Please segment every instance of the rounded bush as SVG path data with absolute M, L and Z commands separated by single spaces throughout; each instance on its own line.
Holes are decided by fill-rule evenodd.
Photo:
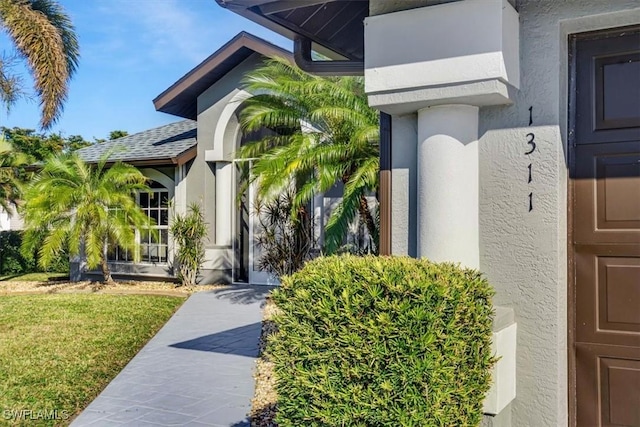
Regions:
M 491 340 L 493 311 L 491 300 L 494 291 L 478 272 L 447 263 L 440 264 L 404 257 L 373 257 L 338 256 L 318 259 L 309 263 L 300 271 L 283 279 L 281 287 L 274 291 L 273 298 L 281 313 L 274 319 L 278 331 L 269 338 L 266 354 L 274 364 L 278 397 L 276 422 L 281 426 L 471 426 L 481 423 L 483 399 L 490 386 L 492 364 Z

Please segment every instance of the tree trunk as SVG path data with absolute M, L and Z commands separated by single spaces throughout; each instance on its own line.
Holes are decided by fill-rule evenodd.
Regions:
M 113 279 L 107 262 L 104 256 L 101 260 L 101 269 L 103 274 L 104 282 L 108 284 L 113 283 Z
M 375 247 L 375 253 L 378 254 L 379 236 L 379 232 L 374 219 L 372 215 L 365 195 L 361 193 L 359 203 L 359 213 L 361 218 L 364 222 L 368 232 L 372 239 L 374 243 Z
M 105 283 L 110 284 L 114 282 L 111 273 L 107 260 L 107 255 L 108 247 L 105 238 L 105 243 L 103 246 L 103 250 L 101 260 L 101 269 L 103 274 L 104 282 Z

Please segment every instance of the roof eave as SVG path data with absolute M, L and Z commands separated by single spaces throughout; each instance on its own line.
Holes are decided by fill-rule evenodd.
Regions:
M 191 70 L 159 95 L 153 101 L 156 110 L 170 114 L 175 114 L 165 108 L 201 79 L 205 78 L 208 73 L 212 72 L 226 60 L 242 48 L 247 48 L 258 54 L 268 57 L 282 57 L 288 60 L 292 63 L 294 62 L 292 54 L 288 51 L 264 40 L 243 31 L 238 34 L 197 66 Z M 197 117 L 184 117 L 193 120 Z
M 273 0 L 261 0 L 235 1 L 231 3 L 226 3 L 225 0 L 215 0 L 218 5 L 254 22 L 291 40 L 295 40 L 298 34 L 290 29 L 253 11 L 249 8 L 259 6 L 263 4 L 268 3 Z M 314 43 L 314 50 L 332 60 L 344 60 L 346 57 L 318 43 Z

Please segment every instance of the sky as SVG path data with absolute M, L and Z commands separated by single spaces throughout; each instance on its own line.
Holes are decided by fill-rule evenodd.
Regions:
M 241 31 L 246 31 L 290 50 L 293 42 L 217 5 L 216 0 L 58 0 L 73 20 L 79 40 L 81 56 L 77 72 L 71 82 L 68 100 L 61 118 L 49 131 L 65 136 L 80 135 L 86 139 L 107 138 L 111 130 L 124 130 L 131 134 L 182 119 L 156 111 L 151 100 Z M 20 101 L 7 112 L 4 108 L 0 113 L 0 126 L 38 129 L 40 113 L 38 102 L 33 97 Z M 31 77 L 26 70 L 19 66 L 14 70 L 21 73 L 27 93 L 33 94 Z M 7 35 L 0 35 L 0 51 L 7 55 L 13 51 Z

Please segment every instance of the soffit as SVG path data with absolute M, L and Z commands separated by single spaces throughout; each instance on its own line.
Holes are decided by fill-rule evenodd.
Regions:
M 292 39 L 298 36 L 302 36 L 314 42 L 313 49 L 333 59 L 348 59 L 356 61 L 364 61 L 364 20 L 369 15 L 370 7 L 369 0 L 215 0 L 219 5 L 283 35 Z M 394 3 L 399 10 L 417 7 L 430 6 L 457 0 L 395 0 Z

